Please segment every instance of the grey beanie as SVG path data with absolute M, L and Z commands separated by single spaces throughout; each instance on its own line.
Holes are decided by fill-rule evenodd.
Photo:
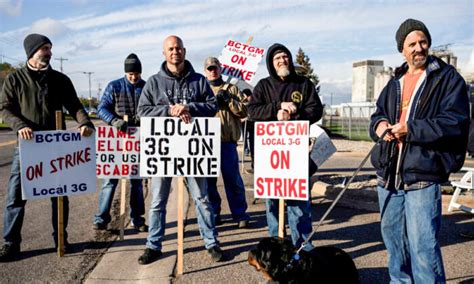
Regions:
M 30 59 L 37 50 L 43 46 L 43 45 L 48 43 L 52 45 L 52 44 L 49 38 L 43 35 L 39 34 L 29 34 L 24 40 L 24 47 L 27 57 L 27 59 Z
M 406 36 L 413 31 L 417 30 L 422 31 L 425 35 L 428 41 L 428 46 L 431 46 L 431 37 L 429 32 L 427 28 L 424 24 L 423 22 L 413 19 L 406 19 L 400 26 L 397 31 L 395 36 L 397 43 L 397 47 L 399 52 L 402 52 L 403 48 L 403 46 Z
M 131 72 L 135 72 L 142 73 L 142 68 L 141 63 L 137 55 L 133 53 L 130 53 L 125 60 L 124 65 L 124 69 L 125 73 Z

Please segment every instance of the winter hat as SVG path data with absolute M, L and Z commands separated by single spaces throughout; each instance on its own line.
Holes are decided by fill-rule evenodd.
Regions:
M 135 72 L 142 73 L 142 68 L 141 63 L 137 55 L 133 53 L 130 53 L 125 60 L 124 65 L 124 69 L 125 73 L 131 72 Z
M 429 32 L 426 26 L 425 26 L 423 22 L 413 19 L 407 19 L 401 24 L 396 33 L 397 49 L 398 47 L 399 52 L 402 52 L 405 39 L 408 34 L 415 30 L 422 31 L 425 35 L 428 41 L 428 46 L 431 46 L 431 37 Z
M 39 34 L 29 34 L 24 40 L 24 47 L 27 57 L 27 59 L 30 59 L 36 51 L 40 48 L 45 44 L 52 44 L 49 38 L 43 35 Z

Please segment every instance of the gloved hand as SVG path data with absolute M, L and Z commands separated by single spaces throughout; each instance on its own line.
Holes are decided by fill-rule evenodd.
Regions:
M 219 90 L 217 94 L 216 95 L 216 99 L 219 106 L 227 105 L 231 97 L 229 93 L 227 91 L 223 90 Z
M 126 132 L 128 125 L 127 121 L 121 119 L 115 118 L 117 119 L 113 119 L 111 123 L 112 125 L 112 126 L 116 127 L 119 131 Z

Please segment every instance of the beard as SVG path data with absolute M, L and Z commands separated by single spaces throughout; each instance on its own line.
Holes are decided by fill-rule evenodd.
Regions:
M 420 52 L 413 55 L 412 59 L 413 65 L 417 68 L 423 67 L 426 64 L 427 60 L 427 51 L 422 51 L 424 52 Z M 424 56 L 422 57 L 424 58 L 417 58 L 415 57 L 420 55 Z
M 49 56 L 38 56 L 36 59 L 38 63 L 44 67 L 48 66 L 50 62 L 51 57 Z
M 286 77 L 291 74 L 290 73 L 289 68 L 285 66 L 281 67 L 277 70 L 276 71 L 277 75 L 281 77 Z

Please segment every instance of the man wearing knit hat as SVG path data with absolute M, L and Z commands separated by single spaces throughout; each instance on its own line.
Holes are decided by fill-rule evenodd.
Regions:
M 137 112 L 138 101 L 145 83 L 141 78 L 142 68 L 140 60 L 136 54 L 132 53 L 125 59 L 124 66 L 125 76 L 109 83 L 105 90 L 98 107 L 98 115 L 104 122 L 115 127 L 120 131 L 125 132 L 129 126 L 139 126 L 140 121 Z M 110 210 L 114 194 L 118 183 L 118 179 L 104 179 L 103 186 L 99 194 L 99 211 L 95 216 L 93 222 L 93 228 L 96 230 L 103 230 L 107 229 L 107 225 L 111 221 Z M 142 184 L 142 179 L 131 179 L 130 208 L 130 216 L 132 225 L 138 232 L 148 232 L 148 227 L 143 216 L 145 212 Z M 128 121 L 123 120 L 125 115 L 129 117 Z
M 421 21 L 409 19 L 401 24 L 396 34 L 397 47 L 407 61 L 395 71 L 395 77 L 387 83 L 379 97 L 375 113 L 371 117 L 370 133 L 374 142 L 383 136 L 383 141 L 373 153 L 371 160 L 377 172 L 379 204 L 381 213 L 381 230 L 383 239 L 388 252 L 388 265 L 391 283 L 445 283 L 445 275 L 440 247 L 437 238 L 441 223 L 441 184 L 448 181 L 450 173 L 458 171 L 464 163 L 469 123 L 469 104 L 465 82 L 453 66 L 447 64 L 440 59 L 428 53 L 431 42 L 431 36 L 427 28 Z
M 56 128 L 55 121 L 55 111 L 62 111 L 63 107 L 67 110 L 78 123 L 80 134 L 85 137 L 92 135 L 94 127 L 78 98 L 73 85 L 67 76 L 51 68 L 49 64 L 52 54 L 51 50 L 52 44 L 48 37 L 38 34 L 29 34 L 24 41 L 24 47 L 27 57 L 26 65 L 13 73 L 9 74 L 5 80 L 3 88 L 0 94 L 0 114 L 8 125 L 17 133 L 20 139 L 32 139 L 35 131 L 53 130 Z M 19 151 L 16 147 L 13 158 L 11 174 L 8 186 L 8 193 L 7 202 L 4 213 L 4 223 L 3 230 L 4 244 L 0 251 L 0 262 L 11 261 L 20 253 L 21 229 L 23 221 L 26 201 L 22 200 L 21 192 Z M 51 198 L 52 206 L 53 239 L 57 248 L 57 198 Z M 66 253 L 69 248 L 66 229 L 68 221 L 69 206 L 68 197 L 64 196 L 64 225 L 65 247 Z M 63 127 L 65 125 L 63 115 Z

